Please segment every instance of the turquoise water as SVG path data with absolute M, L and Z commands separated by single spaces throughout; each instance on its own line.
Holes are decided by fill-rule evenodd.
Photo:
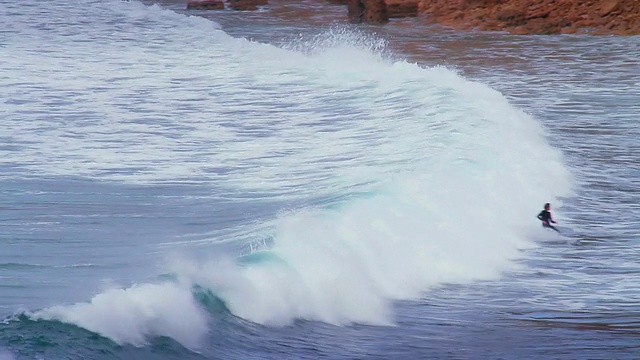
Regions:
M 0 359 L 151 358 L 261 359 L 442 358 L 637 358 L 640 354 L 640 292 L 637 287 L 639 152 L 640 48 L 636 38 L 569 36 L 533 37 L 455 32 L 421 25 L 416 19 L 400 20 L 382 28 L 339 25 L 342 8 L 303 3 L 252 13 L 218 13 L 196 18 L 178 3 L 156 5 L 116 1 L 78 3 L 56 2 L 2 4 L 0 42 L 0 225 Z M 543 231 L 534 217 L 545 202 L 551 202 L 564 236 Z M 322 10 L 338 19 L 328 26 Z

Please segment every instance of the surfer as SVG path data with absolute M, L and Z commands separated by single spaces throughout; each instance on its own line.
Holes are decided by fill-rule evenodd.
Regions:
M 553 223 L 557 223 L 552 218 L 550 210 L 551 207 L 549 202 L 544 205 L 544 210 L 541 211 L 537 216 L 537 217 L 541 222 L 542 220 L 542 226 L 546 228 L 550 228 L 554 230 L 559 233 L 560 231 L 555 227 L 550 224 Z

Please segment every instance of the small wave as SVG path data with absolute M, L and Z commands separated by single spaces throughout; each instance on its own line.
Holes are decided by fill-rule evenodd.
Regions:
M 0 263 L 0 270 L 24 270 L 35 269 L 58 268 L 88 268 L 99 267 L 100 265 L 89 263 L 66 264 L 60 265 L 48 265 L 38 264 L 18 263 L 14 263 L 11 262 L 7 263 Z
M 610 319 L 600 314 L 592 314 L 588 313 L 572 314 L 561 313 L 557 314 L 549 313 L 542 314 L 531 314 L 525 318 L 518 319 L 519 322 L 542 328 L 560 328 L 583 331 L 601 331 L 623 333 L 640 335 L 640 323 L 637 318 L 631 315 L 624 317 L 612 314 Z
M 100 267 L 100 265 L 89 263 L 76 263 L 78 264 L 59 265 L 53 266 L 56 268 L 91 268 Z
M 17 263 L 0 263 L 0 270 L 15 270 L 34 269 L 45 268 L 48 266 L 44 265 L 37 264 Z

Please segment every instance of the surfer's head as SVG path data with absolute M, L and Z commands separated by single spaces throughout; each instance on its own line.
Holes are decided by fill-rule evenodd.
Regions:
M 550 208 L 550 203 L 545 203 L 544 208 L 545 210 L 549 210 Z

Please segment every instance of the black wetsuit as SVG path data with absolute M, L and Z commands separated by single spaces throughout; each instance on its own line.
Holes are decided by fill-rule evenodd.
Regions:
M 550 228 L 558 232 L 560 231 L 549 223 L 554 222 L 553 220 L 550 212 L 546 210 L 542 210 L 537 216 L 538 219 L 542 221 L 542 226 L 545 227 Z

